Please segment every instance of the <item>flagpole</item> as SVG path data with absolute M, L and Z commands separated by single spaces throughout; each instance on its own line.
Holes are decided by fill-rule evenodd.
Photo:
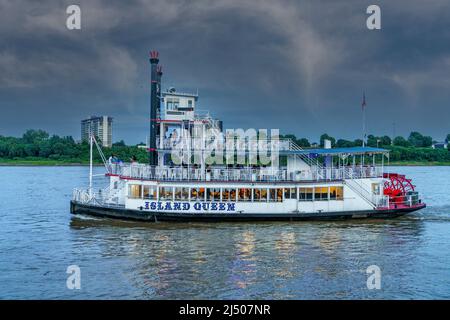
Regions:
M 365 121 L 366 123 L 365 110 L 366 102 L 365 97 L 365 93 L 363 93 L 362 111 L 362 143 L 362 147 L 365 147 L 365 132 L 366 128 Z
M 365 109 L 363 106 L 363 129 L 362 146 L 365 147 Z

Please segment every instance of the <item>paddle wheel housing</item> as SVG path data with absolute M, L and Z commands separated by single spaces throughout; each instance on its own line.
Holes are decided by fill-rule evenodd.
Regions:
M 386 179 L 384 183 L 384 195 L 389 196 L 391 203 L 404 203 L 406 195 L 410 194 L 415 191 L 415 186 L 411 183 L 411 179 L 406 179 L 405 175 L 401 175 L 396 173 L 384 173 L 383 177 Z

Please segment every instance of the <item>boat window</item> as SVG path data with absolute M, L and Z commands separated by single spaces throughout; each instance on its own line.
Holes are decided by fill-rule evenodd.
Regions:
M 173 200 L 173 188 L 171 187 L 160 187 L 159 190 L 159 199 L 162 200 Z
M 198 188 L 198 200 L 200 201 L 204 201 L 205 199 L 205 188 Z
M 220 201 L 220 188 L 208 188 L 207 191 L 206 196 L 207 194 L 207 201 Z
M 185 188 L 187 187 L 183 188 L 182 187 L 181 199 L 184 200 L 189 200 L 189 188 Z
M 205 188 L 192 188 L 191 191 L 191 200 L 196 201 L 204 201 L 205 199 Z
M 175 190 L 175 200 L 177 201 L 184 200 L 188 200 L 189 198 L 189 188 L 176 187 Z
M 299 188 L 299 201 L 312 201 L 313 199 L 313 188 Z
M 129 198 L 141 198 L 142 186 L 143 185 L 131 184 L 129 186 L 129 193 L 128 191 Z
M 226 202 L 231 201 L 236 201 L 236 191 L 235 189 L 225 188 L 222 191 L 222 201 Z
M 276 189 L 274 188 L 272 189 L 273 188 L 269 189 L 269 202 L 282 202 L 282 198 L 283 190 L 282 188 L 278 188 Z
M 145 186 L 144 184 L 143 189 L 143 195 L 144 199 L 156 199 L 157 197 L 157 192 L 156 187 L 152 186 Z
M 314 200 L 317 201 L 323 201 L 328 200 L 328 187 L 315 187 L 314 190 Z
M 261 189 L 257 188 L 253 190 L 253 201 L 256 202 L 267 202 L 268 198 L 268 193 L 267 189 Z
M 225 189 L 227 188 L 223 189 L 222 190 L 222 201 L 227 202 L 225 201 L 229 201 L 230 197 L 230 189 Z
M 268 199 L 268 190 L 266 189 L 260 189 L 261 191 L 261 200 L 262 202 L 266 202 Z
M 193 201 L 198 199 L 198 188 L 191 188 L 191 192 L 190 199 Z
M 339 187 L 330 187 L 330 200 L 343 200 L 343 187 L 341 186 L 337 186 Z
M 380 184 L 378 183 L 372 183 L 372 193 L 376 195 L 380 195 L 381 191 L 380 193 Z
M 297 199 L 297 188 L 291 188 L 291 199 Z
M 282 188 L 278 188 L 277 190 L 276 188 L 277 202 L 282 202 L 283 200 L 283 190 Z
M 238 192 L 238 201 L 251 201 L 251 189 L 247 188 L 240 188 Z
M 297 198 L 296 189 L 297 188 L 285 188 L 284 191 L 284 195 L 285 199 L 295 199 Z

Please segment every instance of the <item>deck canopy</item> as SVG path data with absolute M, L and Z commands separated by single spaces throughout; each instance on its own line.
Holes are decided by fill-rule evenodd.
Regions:
M 347 155 L 365 155 L 384 154 L 388 154 L 390 150 L 380 148 L 368 147 L 348 147 L 346 148 L 331 148 L 327 149 L 323 148 L 305 149 L 301 150 L 284 150 L 280 151 L 280 155 L 307 155 L 312 157 L 322 155 L 320 156 L 325 156 L 340 155 L 338 156 Z

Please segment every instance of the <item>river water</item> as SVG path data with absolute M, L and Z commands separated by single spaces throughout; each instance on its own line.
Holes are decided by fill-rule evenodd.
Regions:
M 73 216 L 68 212 L 72 188 L 87 185 L 88 171 L 87 167 L 0 167 L 0 299 L 265 299 L 423 299 L 450 298 L 450 167 L 396 167 L 395 171 L 410 176 L 428 204 L 427 209 L 393 220 L 366 220 L 335 222 L 247 223 L 156 223 L 137 223 Z M 67 269 L 71 265 L 78 265 L 81 271 L 81 289 L 69 290 L 66 285 Z M 376 264 L 381 270 L 381 289 L 368 290 L 366 268 Z M 101 178 L 99 184 L 107 182 Z

